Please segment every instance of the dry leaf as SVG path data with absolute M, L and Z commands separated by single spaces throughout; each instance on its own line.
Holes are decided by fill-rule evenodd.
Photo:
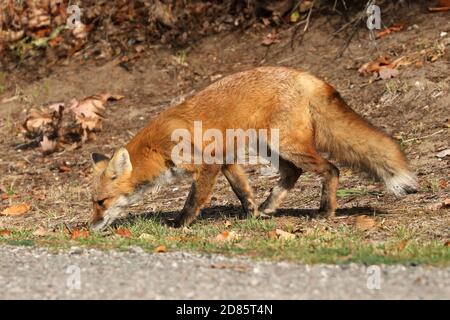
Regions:
M 380 67 L 383 66 L 389 65 L 391 62 L 389 57 L 385 56 L 379 56 L 378 58 L 370 62 L 366 63 L 358 69 L 358 72 L 362 75 L 368 75 L 379 71 Z
M 35 236 L 40 236 L 38 237 L 46 236 L 52 233 L 51 231 L 46 229 L 42 227 L 39 227 L 39 228 L 35 230 L 32 234 Z
M 450 239 L 448 242 L 447 240 L 444 244 L 445 247 L 450 247 Z
M 229 242 L 237 240 L 239 237 L 237 233 L 233 231 L 228 231 L 226 230 L 222 232 L 215 237 L 215 240 L 221 242 Z
M 277 232 L 276 234 L 276 230 L 272 230 L 271 232 L 270 230 L 267 234 L 267 236 L 271 239 L 277 239 L 278 237 Z
M 398 242 L 398 244 L 396 246 L 397 251 L 403 251 L 409 242 L 409 241 L 405 239 Z
M 150 241 L 155 240 L 155 237 L 147 233 L 142 233 L 139 237 L 139 239 Z
M 5 229 L 1 230 L 0 231 L 0 236 L 8 236 L 12 234 L 12 231 Z
M 124 228 L 119 228 L 115 230 L 115 233 L 120 236 L 125 238 L 129 238 L 133 235 L 132 234 L 128 229 Z
M 269 46 L 275 43 L 277 43 L 281 41 L 277 39 L 277 36 L 275 32 L 273 31 L 265 36 L 262 42 L 263 45 Z
M 450 198 L 447 198 L 443 200 L 442 204 L 442 208 L 450 208 Z
M 445 149 L 441 151 L 436 154 L 436 157 L 440 158 L 444 158 L 448 156 L 450 156 L 450 149 Z
M 375 228 L 376 224 L 376 220 L 367 216 L 363 216 L 358 216 L 355 221 L 354 227 L 358 230 L 363 231 L 368 231 Z
M 297 235 L 285 231 L 280 229 L 276 229 L 275 232 L 279 239 L 284 240 L 291 240 L 295 238 L 296 236 Z
M 23 204 L 14 205 L 7 208 L 2 211 L 2 214 L 8 216 L 17 216 L 25 214 L 31 209 L 31 206 L 30 205 L 26 203 L 21 203 Z
M 156 247 L 154 251 L 154 252 L 159 253 L 163 253 L 167 251 L 166 246 L 162 245 L 161 245 L 157 247 Z
M 69 172 L 73 170 L 69 167 L 64 165 L 60 165 L 58 168 L 60 172 Z
M 395 24 L 390 27 L 385 29 L 385 30 L 378 32 L 375 34 L 375 38 L 378 39 L 383 37 L 389 34 L 394 32 L 398 32 L 403 30 L 405 26 L 405 23 L 398 23 L 400 24 Z
M 381 67 L 379 70 L 379 74 L 380 78 L 384 80 L 393 78 L 398 76 L 399 75 L 399 71 L 396 69 L 395 69 L 388 67 Z
M 89 237 L 90 234 L 89 230 L 85 230 L 75 229 L 71 234 L 71 238 L 72 240 L 79 239 L 83 239 Z

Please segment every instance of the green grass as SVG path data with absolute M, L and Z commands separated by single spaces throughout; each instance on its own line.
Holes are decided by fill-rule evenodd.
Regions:
M 150 219 L 138 218 L 121 226 L 128 229 L 133 235 L 129 238 L 120 237 L 111 228 L 107 234 L 91 233 L 87 238 L 72 240 L 67 232 L 61 231 L 42 237 L 34 236 L 32 231 L 14 231 L 9 235 L 0 236 L 0 243 L 15 245 L 36 245 L 57 249 L 77 246 L 104 249 L 126 250 L 132 246 L 138 246 L 149 252 L 153 252 L 155 248 L 162 245 L 166 247 L 166 251 L 182 251 L 223 254 L 229 256 L 244 255 L 256 259 L 280 260 L 304 263 L 324 263 L 343 264 L 352 262 L 366 264 L 420 264 L 446 266 L 450 265 L 450 249 L 442 241 L 434 240 L 422 241 L 411 232 L 403 227 L 396 229 L 391 236 L 384 241 L 371 241 L 366 233 L 354 230 L 351 226 L 343 225 L 336 228 L 313 227 L 301 232 L 297 232 L 294 240 L 282 240 L 269 235 L 276 227 L 276 220 L 262 220 L 252 219 L 244 220 L 230 219 L 231 226 L 225 226 L 225 220 L 200 220 L 189 229 L 176 229 L 165 226 L 159 216 Z M 239 239 L 229 242 L 218 242 L 215 237 L 225 230 L 232 231 L 239 235 Z M 294 232 L 295 226 L 287 224 L 282 227 L 282 230 Z

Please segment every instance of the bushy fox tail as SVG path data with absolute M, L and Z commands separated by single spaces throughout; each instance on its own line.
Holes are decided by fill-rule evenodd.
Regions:
M 317 95 L 317 100 L 311 103 L 315 134 L 316 147 L 320 151 L 329 153 L 331 157 L 352 167 L 368 173 L 384 181 L 388 190 L 398 196 L 417 191 L 418 186 L 415 174 L 409 170 L 405 156 L 395 141 L 386 134 L 369 123 L 351 109 L 333 88 L 329 87 L 327 96 Z

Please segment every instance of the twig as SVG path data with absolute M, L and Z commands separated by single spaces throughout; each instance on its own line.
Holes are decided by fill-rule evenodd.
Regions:
M 431 134 L 420 137 L 408 139 L 401 142 L 405 143 L 410 142 L 416 140 L 420 140 L 424 139 L 429 138 L 440 133 L 444 131 L 444 129 L 442 129 L 440 130 L 435 132 Z
M 291 49 L 295 48 L 294 47 L 294 42 L 296 34 L 300 26 L 300 25 L 305 24 L 300 42 L 302 41 L 304 35 L 308 29 L 310 22 L 311 13 L 312 13 L 315 4 L 315 0 L 313 0 L 307 16 L 306 19 L 298 23 L 294 30 L 291 40 Z
M 340 58 L 348 47 L 355 34 L 356 34 L 357 28 L 363 20 L 366 15 L 367 9 L 369 5 L 374 1 L 370 0 L 366 3 L 366 4 L 363 10 L 351 21 L 347 23 L 332 34 L 332 36 L 336 35 L 337 34 L 348 27 L 348 26 L 352 25 L 352 29 L 349 36 L 337 55 L 336 58 Z

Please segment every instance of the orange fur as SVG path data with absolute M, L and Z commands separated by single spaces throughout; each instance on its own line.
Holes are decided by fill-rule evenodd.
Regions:
M 186 129 L 193 134 L 194 121 L 202 121 L 203 129 L 218 129 L 225 135 L 225 129 L 279 129 L 280 142 L 279 151 L 281 157 L 280 170 L 281 174 L 279 184 L 258 210 L 255 206 L 252 191 L 239 167 L 183 164 L 178 166 L 194 175 L 194 180 L 189 197 L 177 221 L 178 226 L 192 222 L 203 204 L 207 201 L 217 175 L 222 170 L 242 204 L 245 212 L 254 215 L 273 213 L 288 190 L 292 188 L 302 171 L 312 171 L 324 176 L 320 211 L 326 215 L 333 215 L 337 206 L 336 197 L 339 170 L 318 152 L 328 152 L 332 157 L 384 180 L 394 193 L 401 194 L 416 188 L 414 176 L 408 169 L 406 159 L 396 143 L 387 135 L 374 127 L 348 107 L 332 86 L 304 71 L 278 67 L 263 67 L 228 76 L 211 85 L 188 100 L 163 112 L 138 133 L 125 147 L 133 170 L 125 176 L 112 181 L 105 168 L 100 168 L 94 193 L 94 202 L 103 197 L 114 202 L 118 197 L 132 193 L 137 187 L 155 181 L 174 165 L 171 159 L 171 150 L 177 144 L 170 138 L 175 129 Z M 95 211 L 94 220 L 102 219 L 101 209 Z M 105 204 L 103 212 L 109 209 Z

